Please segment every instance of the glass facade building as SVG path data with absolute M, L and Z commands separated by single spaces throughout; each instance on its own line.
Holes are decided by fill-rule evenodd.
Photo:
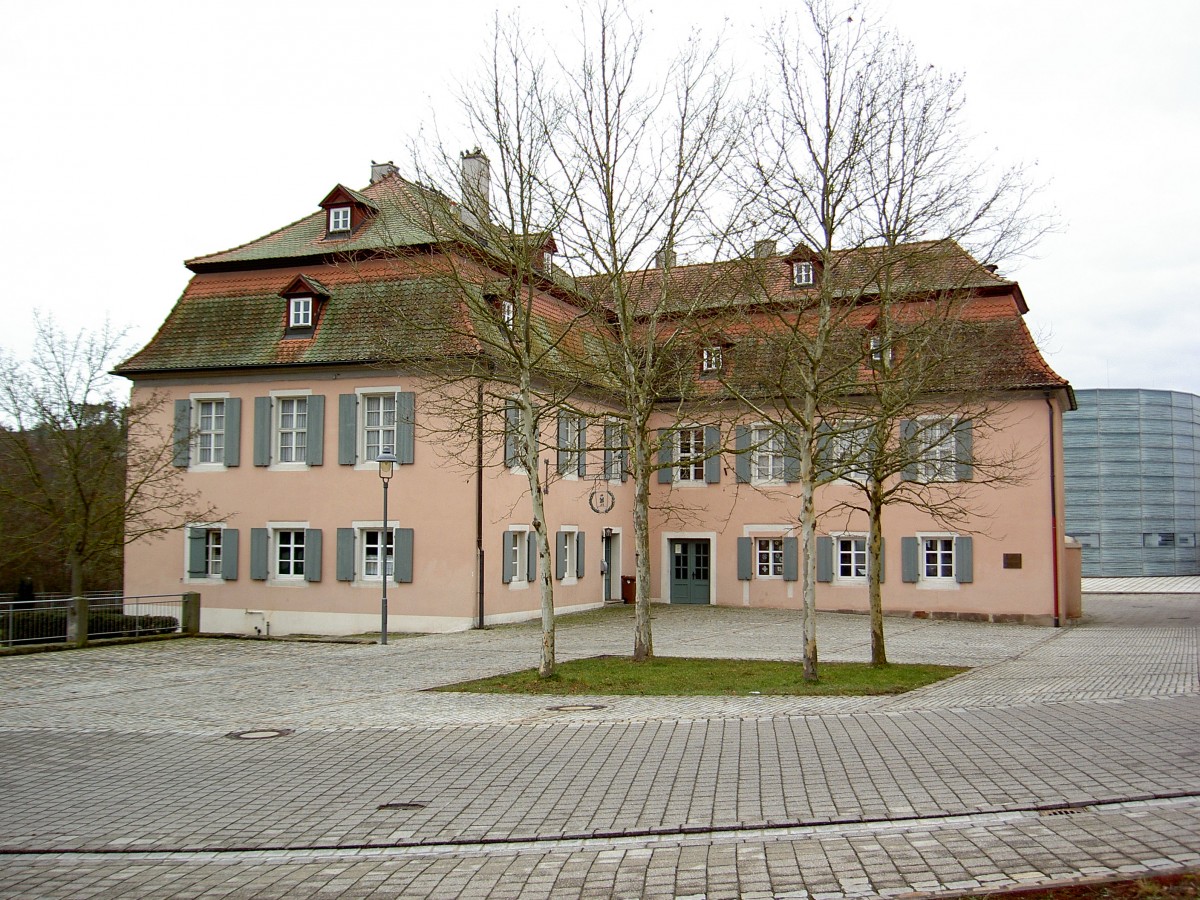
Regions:
M 1082 567 L 1084 577 L 1199 575 L 1197 495 L 1200 489 L 1200 397 L 1182 392 L 1126 389 L 1075 390 L 1079 409 L 1063 416 L 1066 532 L 1083 544 Z

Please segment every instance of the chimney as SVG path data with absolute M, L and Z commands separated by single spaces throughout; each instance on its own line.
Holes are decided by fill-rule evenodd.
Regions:
M 464 151 L 461 155 L 461 176 L 462 209 L 461 216 L 464 224 L 477 229 L 483 224 L 490 222 L 490 167 L 489 160 L 479 147 L 469 151 Z
M 677 256 L 676 251 L 669 249 L 664 249 L 657 252 L 655 256 L 655 267 L 659 269 L 672 268 L 676 266 Z
M 772 257 L 776 255 L 776 243 L 773 239 L 756 240 L 753 247 L 753 257 L 757 259 L 763 259 Z
M 382 180 L 389 175 L 397 174 L 398 170 L 392 161 L 378 163 L 372 160 L 371 167 L 370 183 L 374 184 Z

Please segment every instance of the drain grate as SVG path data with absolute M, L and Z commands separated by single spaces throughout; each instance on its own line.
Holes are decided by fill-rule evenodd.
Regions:
M 1038 814 L 1043 817 L 1075 815 L 1090 811 L 1089 807 L 1072 807 L 1070 808 L 1063 808 L 1044 810 L 1039 810 Z
M 546 707 L 547 710 L 554 711 L 576 712 L 600 710 L 607 707 L 603 704 L 565 704 Z
M 418 810 L 426 808 L 427 804 L 422 802 L 396 802 L 382 804 L 377 807 L 380 810 Z

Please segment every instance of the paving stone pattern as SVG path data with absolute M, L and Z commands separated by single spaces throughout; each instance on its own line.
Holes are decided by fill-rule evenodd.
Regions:
M 387 645 L 189 640 L 0 659 L 0 897 L 512 896 L 516 897 L 947 896 L 979 889 L 1135 872 L 1200 868 L 1200 596 L 1110 598 L 1090 605 L 1086 623 L 1065 629 L 888 619 L 889 657 L 975 666 L 947 682 L 895 698 L 570 698 L 604 705 L 591 712 L 553 712 L 554 699 L 427 693 L 426 687 L 527 666 L 537 646 L 535 628 L 513 628 L 399 640 Z M 754 610 L 660 610 L 654 635 L 659 655 L 795 657 L 795 614 Z M 628 652 L 627 610 L 560 628 L 562 657 Z M 865 618 L 822 615 L 819 626 L 824 660 L 866 658 Z M 290 731 L 280 737 L 237 741 L 226 734 L 266 727 Z

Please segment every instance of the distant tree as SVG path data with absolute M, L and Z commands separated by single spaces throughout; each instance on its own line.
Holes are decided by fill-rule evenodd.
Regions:
M 19 528 L 5 535 L 3 546 L 7 570 L 42 567 L 41 579 L 54 577 L 44 569 L 68 570 L 71 595 L 82 595 L 89 573 L 108 583 L 112 572 L 120 573 L 123 545 L 140 538 L 163 535 L 190 520 L 212 520 L 214 510 L 198 508 L 195 495 L 182 490 L 182 475 L 173 465 L 172 438 L 162 438 L 154 417 L 165 401 L 157 398 L 129 407 L 118 401 L 108 370 L 119 360 L 121 334 L 106 324 L 99 332 L 64 335 L 50 318 L 38 317 L 33 347 L 27 361 L 0 354 L 0 514 Z

